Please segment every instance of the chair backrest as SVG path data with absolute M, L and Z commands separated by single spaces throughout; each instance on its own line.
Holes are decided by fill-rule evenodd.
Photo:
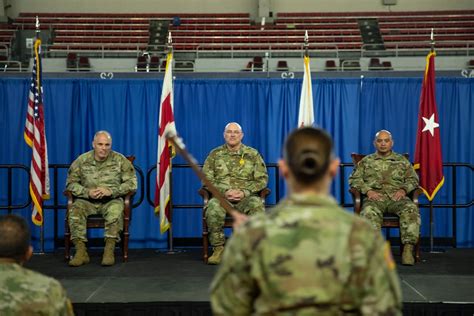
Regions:
M 68 60 L 73 60 L 77 59 L 77 54 L 72 52 L 70 52 L 69 54 L 68 52 L 67 59 Z
M 253 62 L 256 63 L 262 63 L 263 61 L 261 56 L 256 56 L 254 57 L 253 58 Z
M 361 160 L 366 156 L 366 154 L 352 153 L 351 154 L 352 161 L 354 165 L 355 168 Z M 406 153 L 401 154 L 408 160 L 409 160 L 409 155 L 410 154 Z
M 369 64 L 372 65 L 380 65 L 380 59 L 378 58 L 371 58 Z

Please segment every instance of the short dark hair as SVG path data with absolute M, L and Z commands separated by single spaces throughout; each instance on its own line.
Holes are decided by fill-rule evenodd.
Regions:
M 333 147 L 332 138 L 323 130 L 318 128 L 308 127 L 304 127 L 294 130 L 287 138 L 284 147 L 284 158 L 297 181 L 303 184 L 311 184 L 321 179 L 328 169 L 331 158 Z
M 12 214 L 0 215 L 0 258 L 11 258 L 20 261 L 28 251 L 30 244 L 30 229 L 23 217 Z

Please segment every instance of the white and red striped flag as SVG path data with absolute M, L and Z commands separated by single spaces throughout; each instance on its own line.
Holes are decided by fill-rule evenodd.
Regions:
M 173 56 L 171 51 L 167 56 L 166 69 L 163 84 L 160 107 L 159 122 L 159 136 L 158 141 L 157 168 L 155 198 L 155 214 L 160 216 L 160 231 L 162 234 L 168 230 L 170 226 L 170 187 L 171 163 L 172 155 L 170 151 L 171 146 L 165 136 L 169 132 L 176 134 L 176 130 L 173 111 L 173 85 L 172 68 Z
M 43 200 L 49 198 L 49 189 L 50 185 L 49 178 L 49 173 L 47 147 L 44 118 L 41 58 L 41 40 L 37 37 L 34 44 L 34 61 L 32 71 L 32 77 L 29 92 L 28 105 L 25 125 L 24 136 L 25 141 L 32 149 L 32 156 L 30 172 L 30 180 L 29 187 L 30 193 L 33 203 L 32 219 L 33 223 L 39 226 L 43 225 Z

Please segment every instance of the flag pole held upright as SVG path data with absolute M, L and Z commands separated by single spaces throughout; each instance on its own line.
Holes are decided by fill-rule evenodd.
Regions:
M 309 39 L 308 32 L 306 30 L 304 40 L 304 65 L 303 80 L 300 98 L 297 127 L 310 126 L 314 125 L 314 113 L 313 104 L 312 85 L 310 65 L 310 59 L 308 51 L 309 47 Z
M 49 174 L 48 155 L 45 128 L 43 99 L 42 78 L 41 48 L 40 29 L 39 19 L 36 16 L 36 33 L 33 51 L 33 59 L 32 74 L 29 92 L 28 102 L 24 133 L 25 142 L 32 148 L 29 189 L 33 204 L 31 217 L 34 224 L 42 227 L 40 233 L 41 252 L 44 252 L 44 234 L 43 201 L 49 199 L 50 187 Z
M 173 79 L 172 69 L 173 65 L 173 54 L 171 38 L 171 32 L 168 38 L 168 50 L 165 74 L 163 82 L 160 105 L 159 118 L 159 132 L 158 139 L 157 162 L 156 187 L 155 192 L 155 215 L 159 216 L 160 228 L 160 233 L 163 234 L 171 227 L 171 219 L 170 215 L 171 207 L 171 160 L 173 156 L 171 145 L 165 136 L 168 131 L 176 132 L 174 116 Z
M 435 68 L 434 31 L 431 29 L 430 43 L 432 48 L 426 58 L 426 64 L 421 93 L 420 98 L 420 105 L 418 118 L 417 135 L 415 151 L 414 166 L 418 173 L 420 181 L 420 186 L 429 201 L 430 209 L 430 240 L 431 252 L 433 252 L 434 236 L 434 217 L 432 201 L 437 193 L 444 183 L 440 134 L 440 124 L 436 101 L 435 90 Z

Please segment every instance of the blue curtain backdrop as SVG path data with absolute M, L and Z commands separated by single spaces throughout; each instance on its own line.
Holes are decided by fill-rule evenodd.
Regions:
M 103 80 L 97 79 L 47 79 L 43 82 L 46 126 L 50 163 L 71 163 L 79 154 L 90 149 L 94 132 L 103 129 L 110 131 L 113 136 L 113 149 L 124 154 L 136 156 L 136 164 L 145 172 L 156 163 L 158 116 L 162 81 L 143 79 Z M 245 130 L 244 142 L 260 151 L 267 163 L 275 163 L 279 159 L 284 138 L 296 125 L 301 83 L 299 79 L 226 79 L 177 79 L 174 88 L 175 116 L 177 129 L 191 152 L 201 164 L 210 150 L 223 142 L 223 127 L 229 121 L 239 121 Z M 396 151 L 414 153 L 421 78 L 314 79 L 313 89 L 316 124 L 328 130 L 335 140 L 335 152 L 343 162 L 350 162 L 350 152 L 369 153 L 373 151 L 372 141 L 374 133 L 382 128 L 393 132 Z M 474 118 L 474 80 L 462 78 L 437 78 L 437 97 L 444 162 L 474 162 L 474 146 L 471 127 Z M 0 82 L 0 126 L 3 139 L 1 143 L 0 164 L 23 164 L 29 166 L 31 153 L 23 139 L 23 131 L 29 83 L 28 79 L 2 78 Z M 131 247 L 141 248 L 145 247 L 166 248 L 166 235 L 160 236 L 158 220 L 153 216 L 153 207 L 145 201 L 133 212 L 131 227 Z M 189 169 L 175 168 L 173 174 L 173 204 L 201 204 L 196 192 L 200 184 Z M 176 209 L 173 218 L 175 237 L 201 237 L 201 211 L 197 209 Z M 471 208 L 457 210 L 457 240 L 460 247 L 474 247 L 474 219 Z M 470 170 L 461 169 L 457 176 L 457 203 L 468 203 L 473 197 L 474 181 Z M 435 237 L 452 236 L 452 213 L 450 209 L 435 209 Z M 27 173 L 20 171 L 14 171 L 13 202 L 19 205 L 27 199 Z M 452 180 L 450 170 L 445 168 L 446 183 L 435 199 L 435 203 L 451 203 L 453 198 L 451 191 Z M 45 210 L 45 234 L 47 250 L 52 248 L 54 219 L 53 211 Z M 6 170 L 0 170 L 0 205 L 7 205 Z M 59 202 L 66 203 L 61 193 L 64 188 L 66 173 L 64 169 L 58 176 Z M 427 237 L 429 225 L 427 209 L 422 209 L 422 235 Z M 58 235 L 63 235 L 64 210 L 59 210 Z M 332 188 L 336 198 L 340 199 L 338 178 Z M 30 218 L 30 208 L 14 212 Z M 34 228 L 33 235 L 37 245 L 39 230 Z M 154 172 L 148 185 L 154 191 Z M 272 171 L 270 188 L 274 188 L 275 177 Z M 350 201 L 345 182 L 344 199 Z M 173 163 L 185 163 L 178 156 Z M 346 180 L 351 170 L 343 172 Z M 276 198 L 274 193 L 269 202 L 274 203 Z M 91 236 L 101 236 L 100 231 Z

